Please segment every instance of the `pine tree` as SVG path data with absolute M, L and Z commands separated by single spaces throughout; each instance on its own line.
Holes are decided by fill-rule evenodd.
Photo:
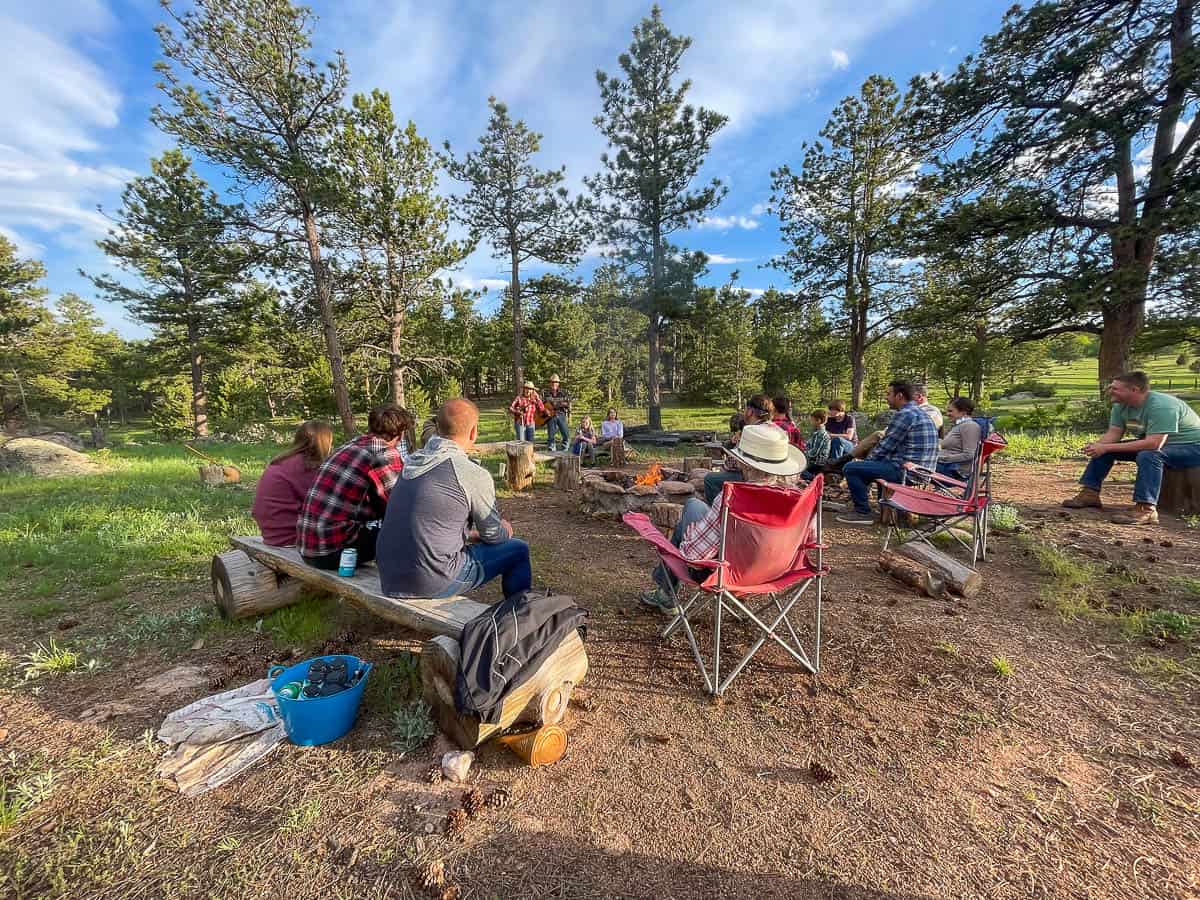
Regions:
M 597 198 L 603 240 L 614 248 L 622 263 L 643 273 L 643 286 L 637 305 L 648 318 L 647 402 L 649 427 L 661 429 L 661 396 L 659 374 L 662 329 L 672 316 L 679 315 L 682 296 L 671 284 L 681 284 L 680 273 L 671 273 L 673 256 L 685 257 L 669 245 L 668 236 L 697 222 L 724 199 L 725 190 L 718 179 L 699 189 L 691 189 L 710 147 L 712 138 L 728 120 L 721 114 L 684 103 L 691 81 L 677 81 L 682 57 L 692 40 L 672 34 L 664 23 L 658 5 L 634 30 L 631 49 L 618 57 L 624 80 L 597 72 L 603 111 L 594 121 L 612 150 L 602 156 L 603 171 L 587 182 Z
M 488 240 L 496 258 L 508 260 L 511 269 L 509 292 L 512 321 L 512 380 L 518 390 L 524 379 L 523 339 L 524 313 L 520 269 L 522 264 L 533 259 L 556 265 L 573 265 L 581 256 L 590 236 L 586 202 L 581 198 L 571 199 L 565 185 L 565 166 L 556 170 L 539 170 L 532 160 L 540 150 L 541 135 L 530 130 L 522 120 L 512 121 L 505 105 L 492 96 L 488 101 L 491 114 L 486 132 L 479 139 L 479 148 L 461 160 L 447 159 L 447 170 L 453 178 L 468 185 L 467 193 L 455 200 L 457 215 L 470 229 L 474 238 Z
M 901 219 L 915 207 L 916 199 L 906 188 L 921 157 L 907 128 L 906 111 L 893 81 L 876 75 L 867 79 L 859 95 L 844 98 L 820 133 L 824 141 L 804 145 L 802 169 L 797 175 L 786 165 L 773 172 L 772 208 L 780 216 L 782 233 L 789 246 L 785 254 L 773 260 L 773 265 L 789 274 L 803 302 L 830 306 L 831 320 L 847 340 L 851 369 L 851 402 L 854 409 L 863 407 L 867 350 L 901 325 L 900 312 L 912 300 L 905 268 L 901 263 Z
M 107 274 L 89 276 L 100 292 L 110 300 L 126 305 L 135 319 L 153 326 L 164 341 L 186 345 L 190 372 L 194 437 L 203 438 L 209 434 L 205 369 L 207 350 L 214 344 L 213 335 L 236 310 L 234 287 L 250 259 L 244 247 L 236 241 L 228 223 L 242 216 L 239 209 L 225 205 L 191 167 L 191 161 L 177 149 L 151 161 L 151 175 L 135 178 L 123 191 L 121 204 L 106 238 L 96 242 L 109 258 L 132 278 L 124 281 Z
M 170 0 L 164 0 L 164 7 L 179 29 L 178 36 L 166 23 L 157 27 L 165 60 L 156 66 L 166 81 L 161 86 L 170 100 L 170 108 L 156 107 L 151 117 L 155 124 L 218 165 L 227 167 L 238 177 L 238 185 L 256 204 L 251 223 L 274 240 L 303 243 L 312 280 L 312 296 L 324 336 L 335 404 L 346 434 L 356 433 L 333 306 L 330 269 L 323 255 L 319 218 L 332 206 L 329 143 L 338 126 L 349 71 L 340 53 L 322 66 L 310 55 L 315 17 L 308 8 L 292 6 L 287 0 L 195 0 L 193 11 L 176 13 Z
M 1200 219 L 1200 114 L 1200 45 L 1197 41 L 1197 0 L 1063 0 L 1011 8 L 997 33 L 985 38 L 978 54 L 967 57 L 950 79 L 931 77 L 914 80 L 919 123 L 941 152 L 931 185 L 949 197 L 933 218 L 935 243 L 945 247 L 987 238 L 1026 248 L 1010 277 L 1040 287 L 1013 328 L 1022 341 L 1075 330 L 1101 334 L 1099 369 L 1101 383 L 1127 368 L 1151 298 L 1158 314 L 1195 310 L 1200 249 L 1195 225 Z
M 471 250 L 470 244 L 448 240 L 449 202 L 437 194 L 437 177 L 441 165 L 427 140 L 419 135 L 412 121 L 402 130 L 396 123 L 388 94 L 375 90 L 369 95 L 356 94 L 333 148 L 339 167 L 337 219 L 341 240 L 361 261 L 360 274 L 375 309 L 387 325 L 386 355 L 388 359 L 392 400 L 405 406 L 405 378 L 421 361 L 416 359 L 421 353 L 408 331 L 409 316 L 414 305 L 436 292 L 439 304 L 443 286 L 436 280 L 439 272 L 457 265 Z M 427 358 L 424 364 L 441 370 L 446 360 Z
M 35 260 L 19 258 L 16 245 L 0 234 L 0 424 L 6 422 L 20 410 L 28 417 L 29 411 L 17 359 L 17 352 L 33 328 L 49 316 L 44 304 L 46 290 L 40 284 L 46 273 L 41 263 Z

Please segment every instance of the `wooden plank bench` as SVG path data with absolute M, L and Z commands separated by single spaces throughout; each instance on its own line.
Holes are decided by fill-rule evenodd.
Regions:
M 424 642 L 421 658 L 424 698 L 435 714 L 442 729 L 463 748 L 473 748 L 517 723 L 554 724 L 562 720 L 573 689 L 587 674 L 587 656 L 581 639 L 573 632 L 544 663 L 535 675 L 511 692 L 504 700 L 499 723 L 489 725 L 455 711 L 453 693 L 460 655 L 459 638 L 466 623 L 487 610 L 487 605 L 461 596 L 439 599 L 386 597 L 381 590 L 377 568 L 372 564 L 362 565 L 351 578 L 307 565 L 294 547 L 274 547 L 265 544 L 260 536 L 231 538 L 235 550 L 214 556 L 212 571 L 214 598 L 223 615 L 234 618 L 256 615 L 296 602 L 304 586 L 330 592 L 384 619 L 433 638 Z

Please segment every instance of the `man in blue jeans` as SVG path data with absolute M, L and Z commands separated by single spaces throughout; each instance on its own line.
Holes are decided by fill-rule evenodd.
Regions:
M 896 412 L 883 436 L 865 459 L 846 463 L 842 471 L 853 501 L 853 510 L 837 517 L 837 521 L 844 524 L 869 525 L 876 522 L 869 503 L 870 486 L 880 479 L 891 482 L 899 482 L 905 463 L 911 463 L 929 469 L 935 467 L 939 445 L 937 429 L 931 419 L 914 400 L 915 392 L 911 382 L 895 381 L 888 386 L 887 398 L 888 406 Z
M 1112 523 L 1127 525 L 1153 524 L 1158 521 L 1157 506 L 1164 470 L 1200 467 L 1200 416 L 1185 402 L 1174 396 L 1150 390 L 1149 378 L 1143 371 L 1119 374 L 1109 384 L 1108 391 L 1113 402 L 1109 427 L 1100 439 L 1086 445 L 1082 451 L 1089 461 L 1080 479 L 1081 489 L 1076 496 L 1063 502 L 1063 506 L 1070 508 L 1102 507 L 1100 492 L 1102 483 L 1117 461 L 1136 462 L 1137 470 L 1133 496 L 1135 504 L 1133 511 L 1112 516 Z M 1121 440 L 1127 432 L 1133 435 L 1133 440 Z
M 507 599 L 530 589 L 532 578 L 528 544 L 513 538 L 511 525 L 499 516 L 492 475 L 465 455 L 474 446 L 478 432 L 478 408 L 462 397 L 445 402 L 437 414 L 437 435 L 410 457 L 400 478 L 392 489 L 376 550 L 381 586 L 387 597 L 448 597 L 471 590 L 498 576 Z

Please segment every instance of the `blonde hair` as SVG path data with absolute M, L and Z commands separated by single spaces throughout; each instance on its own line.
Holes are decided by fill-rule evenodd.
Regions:
M 586 415 L 581 418 L 580 427 L 583 428 L 592 428 L 593 424 L 590 415 Z
M 782 487 L 796 487 L 800 475 L 781 475 L 764 472 L 741 460 L 736 460 L 736 464 L 747 482 Z

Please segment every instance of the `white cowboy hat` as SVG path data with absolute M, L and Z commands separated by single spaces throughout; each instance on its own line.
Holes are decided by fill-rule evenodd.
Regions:
M 766 473 L 786 476 L 797 475 L 806 468 L 807 463 L 804 452 L 790 444 L 786 431 L 768 422 L 744 427 L 737 445 L 731 449 L 725 450 L 727 454 L 752 468 Z
M 536 390 L 536 387 L 533 382 L 529 381 L 525 381 L 523 385 L 523 389 L 527 389 Z
M 560 379 L 557 374 L 553 374 L 549 379 L 549 383 L 560 383 Z

